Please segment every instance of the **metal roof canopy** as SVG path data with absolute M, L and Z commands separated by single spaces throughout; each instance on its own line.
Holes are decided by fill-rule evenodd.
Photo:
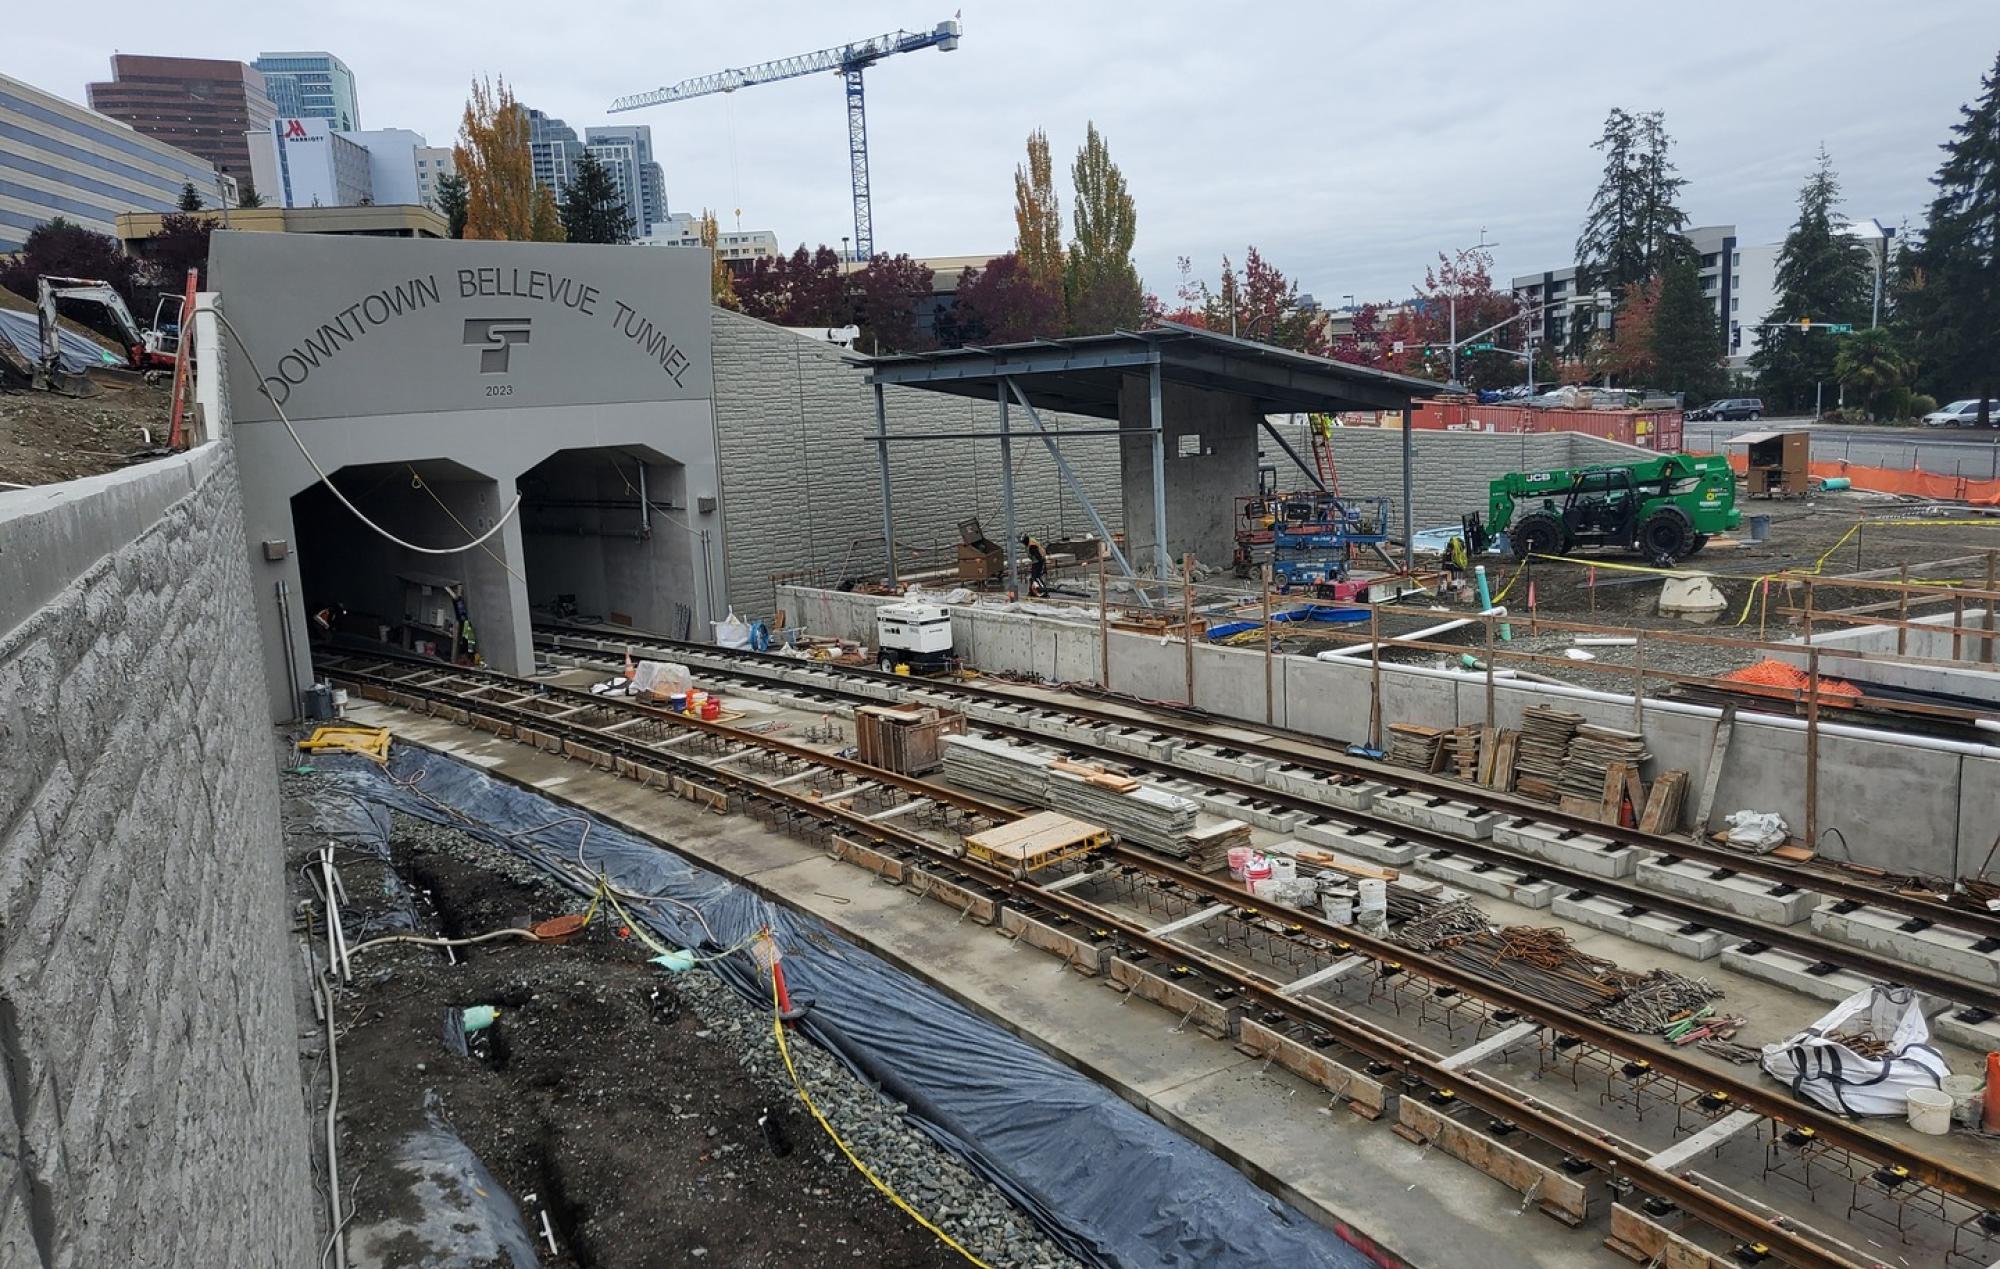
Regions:
M 1042 440 L 1107 545 L 1112 537 L 1054 443 L 1059 439 L 1146 434 L 1152 441 L 1156 575 L 1167 578 L 1162 391 L 1168 382 L 1249 399 L 1260 414 L 1385 410 L 1408 411 L 1413 398 L 1434 396 L 1445 384 L 1341 362 L 1173 322 L 1145 330 L 859 358 L 875 391 L 878 447 L 888 577 L 895 581 L 889 461 L 890 442 L 914 440 L 996 440 L 1002 445 L 1002 492 L 1010 582 L 1019 592 L 1012 486 L 1010 397 L 1026 411 L 1036 430 L 1028 436 Z M 999 402 L 999 431 L 890 433 L 882 389 L 889 384 Z M 1149 380 L 1150 426 L 1056 430 L 1043 424 L 1038 407 L 1118 421 L 1123 380 L 1141 374 Z M 1403 509 L 1406 569 L 1411 555 L 1411 438 L 1407 420 L 1403 433 Z M 1264 426 L 1310 478 L 1318 479 L 1283 436 Z M 1112 544 L 1121 570 L 1131 577 L 1131 567 Z

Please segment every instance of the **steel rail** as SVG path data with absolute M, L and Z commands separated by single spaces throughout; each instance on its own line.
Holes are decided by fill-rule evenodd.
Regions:
M 1133 945 L 1180 964 L 1198 960 L 1288 1018 L 1317 1025 L 1337 1024 L 1346 1032 L 1340 1041 L 1359 1052 L 1373 1053 L 1368 1044 L 1397 1046 L 1396 1064 L 1437 1077 L 1436 1087 L 1458 1089 L 1463 1079 L 1397 1039 L 1277 992 L 1260 974 L 1220 962 L 1186 945 L 1152 938 L 1144 927 L 1067 894 L 1053 894 L 907 830 L 760 780 L 510 703 L 473 699 L 422 678 L 475 679 L 532 697 L 565 699 L 642 718 L 692 725 L 719 738 L 834 769 L 929 799 L 939 786 L 769 737 L 624 700 L 522 680 L 499 672 L 372 657 L 412 665 L 413 674 L 392 678 L 340 663 L 324 667 L 328 677 L 440 701 L 469 714 L 507 714 L 532 730 L 568 732 L 595 749 L 621 750 L 627 759 L 729 787 L 749 798 L 775 801 L 875 842 L 919 851 L 992 888 L 1118 932 Z M 1984 1210 L 2000 1210 L 2000 1184 L 1966 1173 L 1860 1129 L 1805 1103 L 1789 1101 L 1727 1073 L 1711 1070 L 1595 1020 L 1411 949 L 1238 890 L 1226 882 L 1130 847 L 1116 846 L 1105 857 L 1331 943 L 1344 943 L 1374 960 L 1398 962 L 1411 974 L 1443 983 L 1630 1061 L 1642 1061 L 1684 1084 L 1727 1092 L 1734 1102 L 1776 1121 L 1810 1127 L 1821 1139 L 1879 1164 L 1902 1167 L 1916 1180 Z M 1698 1206 L 1647 1184 L 1643 1158 L 1601 1144 L 1596 1150 L 1572 1150 L 1695 1212 Z M 1019 816 L 1015 809 L 960 796 L 959 808 L 993 818 Z M 1564 1138 L 1549 1143 L 1567 1149 L 1578 1130 L 1558 1119 Z M 1750 1236 L 1769 1243 L 1773 1225 L 1761 1222 Z M 1501 1113 L 1517 1119 L 1523 1107 L 1510 1105 Z
M 1451 854 L 1515 867 L 1578 892 L 1585 892 L 1810 957 L 1814 962 L 1832 964 L 1888 984 L 1910 986 L 1963 1008 L 1968 1006 L 2000 1015 L 2000 989 L 1884 956 L 1848 944 L 1711 907 L 1627 882 L 1569 868 L 1488 842 L 1458 837 L 1369 812 L 1336 808 L 1259 784 L 1206 773 L 1193 777 L 1169 760 L 1151 759 L 1122 750 L 1063 737 L 1046 737 L 1025 726 L 981 720 L 981 727 L 1025 737 L 1126 768 L 1142 769 L 1179 778 L 1195 778 L 1218 791 L 1329 818 Z M 1677 840 L 1658 838 L 1662 852 L 1692 859 Z M 1793 873 L 1787 883 L 1815 889 L 1807 879 Z M 1540 815 L 1511 810 L 1518 820 L 1539 819 Z M 746 670 L 741 677 L 762 678 Z M 803 692 L 827 690 L 804 686 Z
M 892 845 L 929 856 L 981 886 L 1113 933 L 1128 946 L 1173 964 L 1185 964 L 1208 980 L 1234 988 L 1266 1010 L 1328 1033 L 1344 1046 L 1496 1116 L 1513 1121 L 1532 1136 L 1678 1206 L 1716 1229 L 1765 1246 L 1777 1259 L 1807 1269 L 1853 1269 L 1855 1264 L 1785 1224 L 1763 1218 L 1690 1180 L 1648 1164 L 1646 1153 L 1607 1134 L 1586 1130 L 1489 1082 L 1471 1082 L 1416 1047 L 1336 1008 L 1282 995 L 1269 979 L 1193 947 L 1155 937 L 1135 921 L 1067 893 L 1050 893 L 1030 881 L 953 853 L 949 848 L 887 822 L 871 821 L 853 810 L 594 729 L 509 703 L 473 699 L 422 677 L 474 678 L 489 686 L 500 681 L 531 696 L 581 696 L 591 704 L 608 705 L 604 698 L 520 680 L 495 672 L 430 666 L 434 673 L 393 678 L 347 664 L 326 664 L 322 671 L 333 680 L 432 701 L 532 730 L 572 735 L 591 748 L 620 753 L 633 763 L 710 781 L 849 831 L 877 845 Z M 1183 881 L 1156 859 L 1120 850 L 1117 857 L 1171 881 Z M 1394 959 L 1428 976 L 1432 967 L 1422 955 L 1386 943 Z M 755 746 L 771 740 L 752 732 L 727 737 Z M 1298 910 L 1278 909 L 1286 923 L 1297 923 Z M 1538 1004 L 1537 1015 L 1561 1017 L 1560 1012 Z M 1481 996 L 1492 985 L 1474 979 Z M 1233 892 L 1230 898 L 1262 902 Z M 870 780 L 885 773 L 869 767 Z M 636 718 L 656 712 L 638 708 Z M 1449 969 L 1438 965 L 1440 982 Z

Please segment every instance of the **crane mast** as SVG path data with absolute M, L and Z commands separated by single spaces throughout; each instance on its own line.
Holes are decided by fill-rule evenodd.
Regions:
M 646 108 L 822 72 L 837 71 L 843 78 L 847 111 L 854 224 L 854 259 L 866 261 L 875 255 L 867 146 L 863 71 L 885 57 L 935 47 L 945 52 L 958 48 L 962 27 L 956 17 L 938 23 L 928 32 L 912 33 L 900 30 L 845 45 L 741 68 L 732 68 L 650 91 L 617 98 L 609 109 L 614 113 Z

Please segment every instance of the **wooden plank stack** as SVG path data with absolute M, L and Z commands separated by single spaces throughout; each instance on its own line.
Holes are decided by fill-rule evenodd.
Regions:
M 1642 832 L 1656 834 L 1673 834 L 1681 830 L 1687 792 L 1690 782 L 1690 772 L 1677 769 L 1664 772 L 1654 781 L 1638 825 Z
M 1521 732 L 1509 729 L 1501 729 L 1497 733 L 1494 743 L 1482 752 L 1480 783 L 1485 787 L 1503 792 L 1512 791 L 1515 781 L 1515 769 Z
M 1598 806 L 1609 805 L 1614 815 L 1627 778 L 1635 779 L 1643 763 L 1649 759 L 1643 734 L 1582 723 L 1569 743 L 1566 763 L 1558 784 L 1559 794 L 1587 799 Z M 1611 785 L 1609 778 L 1615 765 L 1629 768 L 1630 777 L 1621 771 L 1618 786 Z
M 1582 715 L 1550 705 L 1536 705 L 1525 708 L 1514 761 L 1515 790 L 1524 796 L 1546 802 L 1556 802 L 1571 740 L 1585 721 Z
M 1442 759 L 1445 773 L 1467 783 L 1477 783 L 1482 751 L 1482 728 L 1478 725 L 1465 725 L 1448 730 L 1441 738 Z
M 1388 763 L 1427 772 L 1435 769 L 1441 753 L 1445 733 L 1440 729 L 1415 724 L 1395 723 L 1389 725 L 1390 741 L 1385 757 Z

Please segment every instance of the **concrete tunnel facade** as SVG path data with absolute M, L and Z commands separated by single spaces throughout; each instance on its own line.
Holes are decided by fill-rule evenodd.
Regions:
M 483 656 L 498 669 L 521 674 L 533 668 L 531 609 L 563 597 L 650 629 L 705 631 L 727 589 L 711 361 L 708 260 L 704 252 L 574 244 L 393 240 L 217 232 L 211 254 L 227 321 L 227 388 L 243 485 L 245 537 L 274 721 L 297 716 L 297 694 L 310 683 L 309 624 L 313 610 L 337 603 L 396 640 L 420 640 L 438 623 L 405 621 L 423 583 L 459 586 Z M 481 546 L 437 556 L 408 548 L 460 546 L 500 526 Z M 389 542 L 326 489 L 329 482 L 362 514 L 407 545 Z

